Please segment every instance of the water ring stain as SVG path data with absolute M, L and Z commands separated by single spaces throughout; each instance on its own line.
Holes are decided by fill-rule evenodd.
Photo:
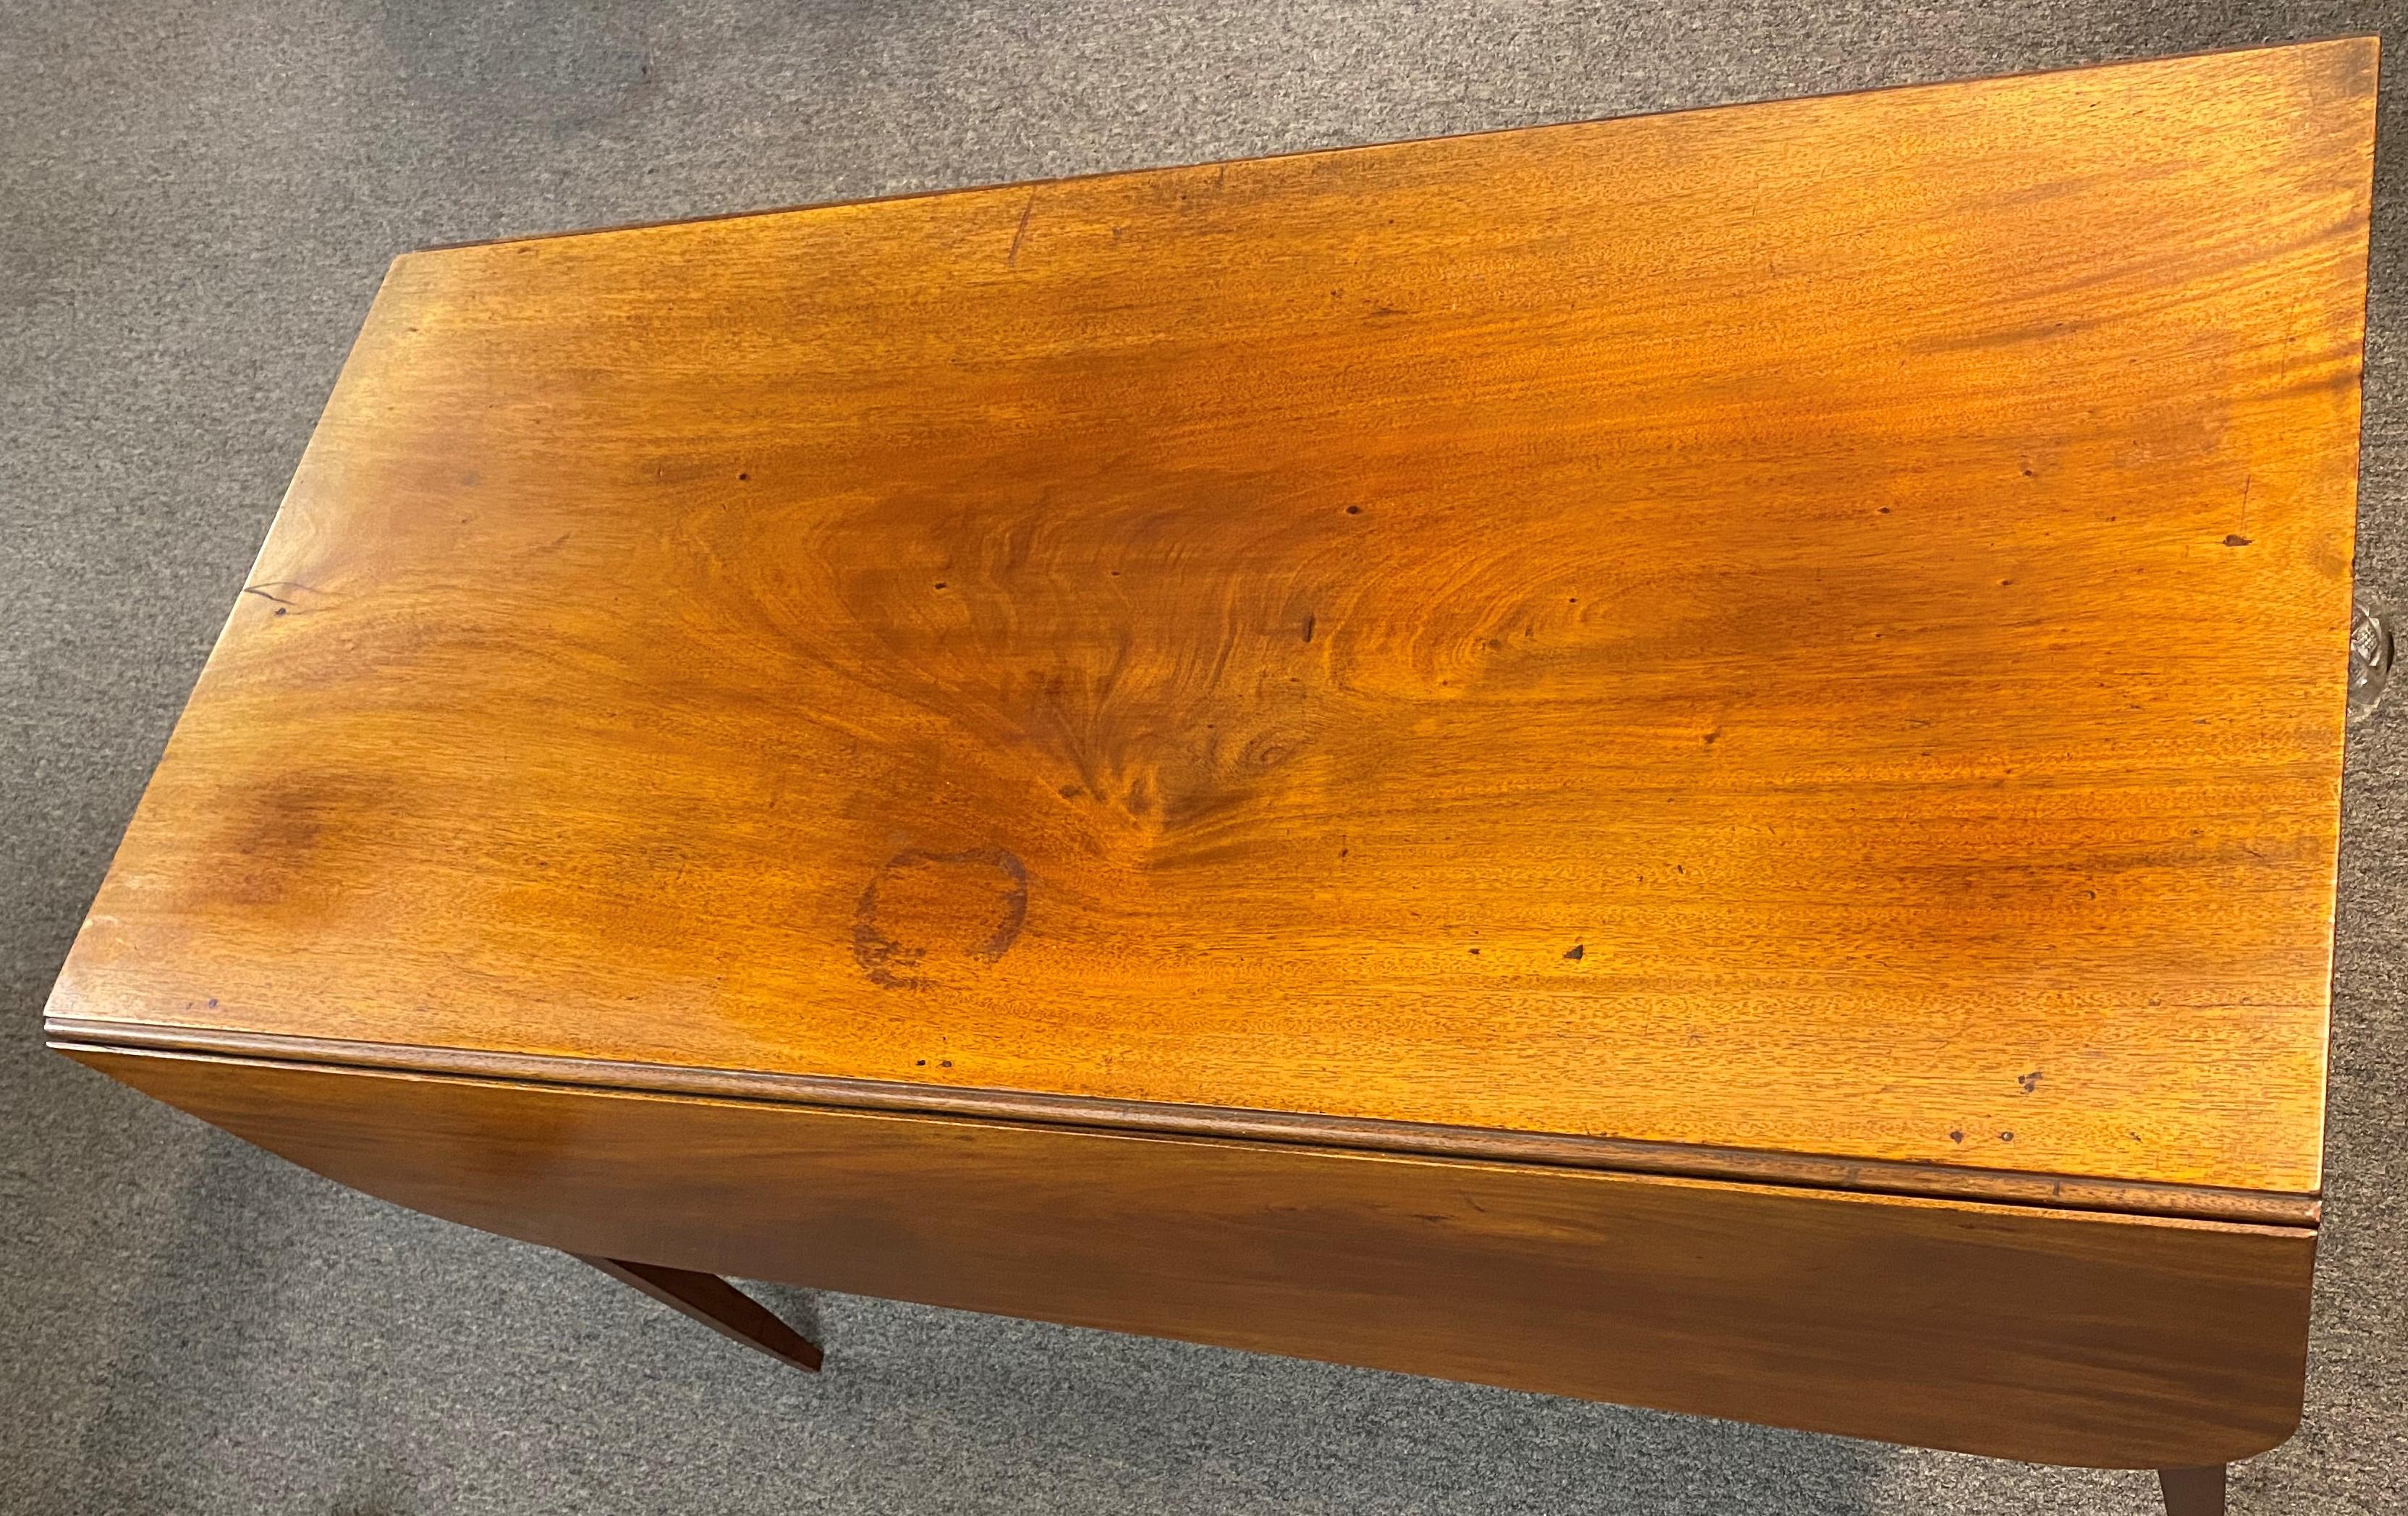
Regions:
M 897 853 L 879 868 L 857 900 L 853 945 L 857 962 L 870 981 L 885 988 L 924 989 L 941 983 L 948 966 L 976 966 L 997 962 L 1020 936 L 1027 910 L 1028 871 L 1020 858 L 1007 850 L 993 847 L 954 852 L 933 852 L 913 848 Z

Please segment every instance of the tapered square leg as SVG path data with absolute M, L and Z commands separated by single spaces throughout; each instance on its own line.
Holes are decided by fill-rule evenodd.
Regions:
M 2227 1466 L 2160 1469 L 2158 1475 L 2168 1516 L 2226 1516 Z
M 818 1372 L 824 1360 L 821 1350 L 771 1312 L 719 1277 L 710 1274 L 591 1255 L 572 1254 L 582 1262 L 728 1337 L 806 1371 Z

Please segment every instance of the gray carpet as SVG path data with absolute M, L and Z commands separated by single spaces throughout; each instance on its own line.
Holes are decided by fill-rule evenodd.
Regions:
M 0 15 L 0 1511 L 1626 1512 L 2139 1512 L 2153 1509 L 2147 1476 L 2043 1470 L 834 1296 L 774 1295 L 818 1324 L 833 1371 L 814 1380 L 738 1350 L 563 1258 L 394 1209 L 301 1173 L 39 1050 L 38 1008 L 180 704 L 227 609 L 389 255 L 429 243 L 2023 69 L 2392 27 L 2398 6 L 2220 5 L 2208 0 L 1887 3 L 1134 5 L 949 0 L 811 7 L 695 0 L 674 7 L 544 0 L 150 6 L 7 0 Z M 2303 1433 L 2237 1473 L 2238 1512 L 2396 1513 L 2408 1508 L 2408 1178 L 2401 1080 L 2408 1061 L 2408 698 L 2357 736 L 2348 771 L 2327 1232 Z M 2359 567 L 2363 580 L 2408 595 L 2401 110 L 2391 96 L 2379 188 Z

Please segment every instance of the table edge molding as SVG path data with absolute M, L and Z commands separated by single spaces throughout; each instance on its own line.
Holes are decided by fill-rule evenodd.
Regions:
M 1914 1197 L 2309 1228 L 2321 1223 L 2321 1197 L 2312 1194 L 1569 1134 L 1532 1133 L 1380 1119 L 718 1068 L 50 1016 L 43 1025 L 53 1051 L 148 1051 L 796 1106 L 956 1116 L 1016 1123 L 1271 1142 Z

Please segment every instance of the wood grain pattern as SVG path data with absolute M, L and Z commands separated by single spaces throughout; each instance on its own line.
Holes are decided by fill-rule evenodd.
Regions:
M 1827 1194 L 1496 1164 L 308 1067 L 85 1048 L 74 1056 L 325 1175 L 422 1210 L 568 1251 L 1799 1427 L 2048 1462 L 2144 1467 L 2222 1463 L 2281 1441 L 2299 1417 L 2315 1234 L 2311 1231 Z
M 59 1017 L 1363 1118 L 2295 1193 L 2317 1189 L 2374 78 L 2372 38 L 447 250 L 397 260 L 50 1004 Z

